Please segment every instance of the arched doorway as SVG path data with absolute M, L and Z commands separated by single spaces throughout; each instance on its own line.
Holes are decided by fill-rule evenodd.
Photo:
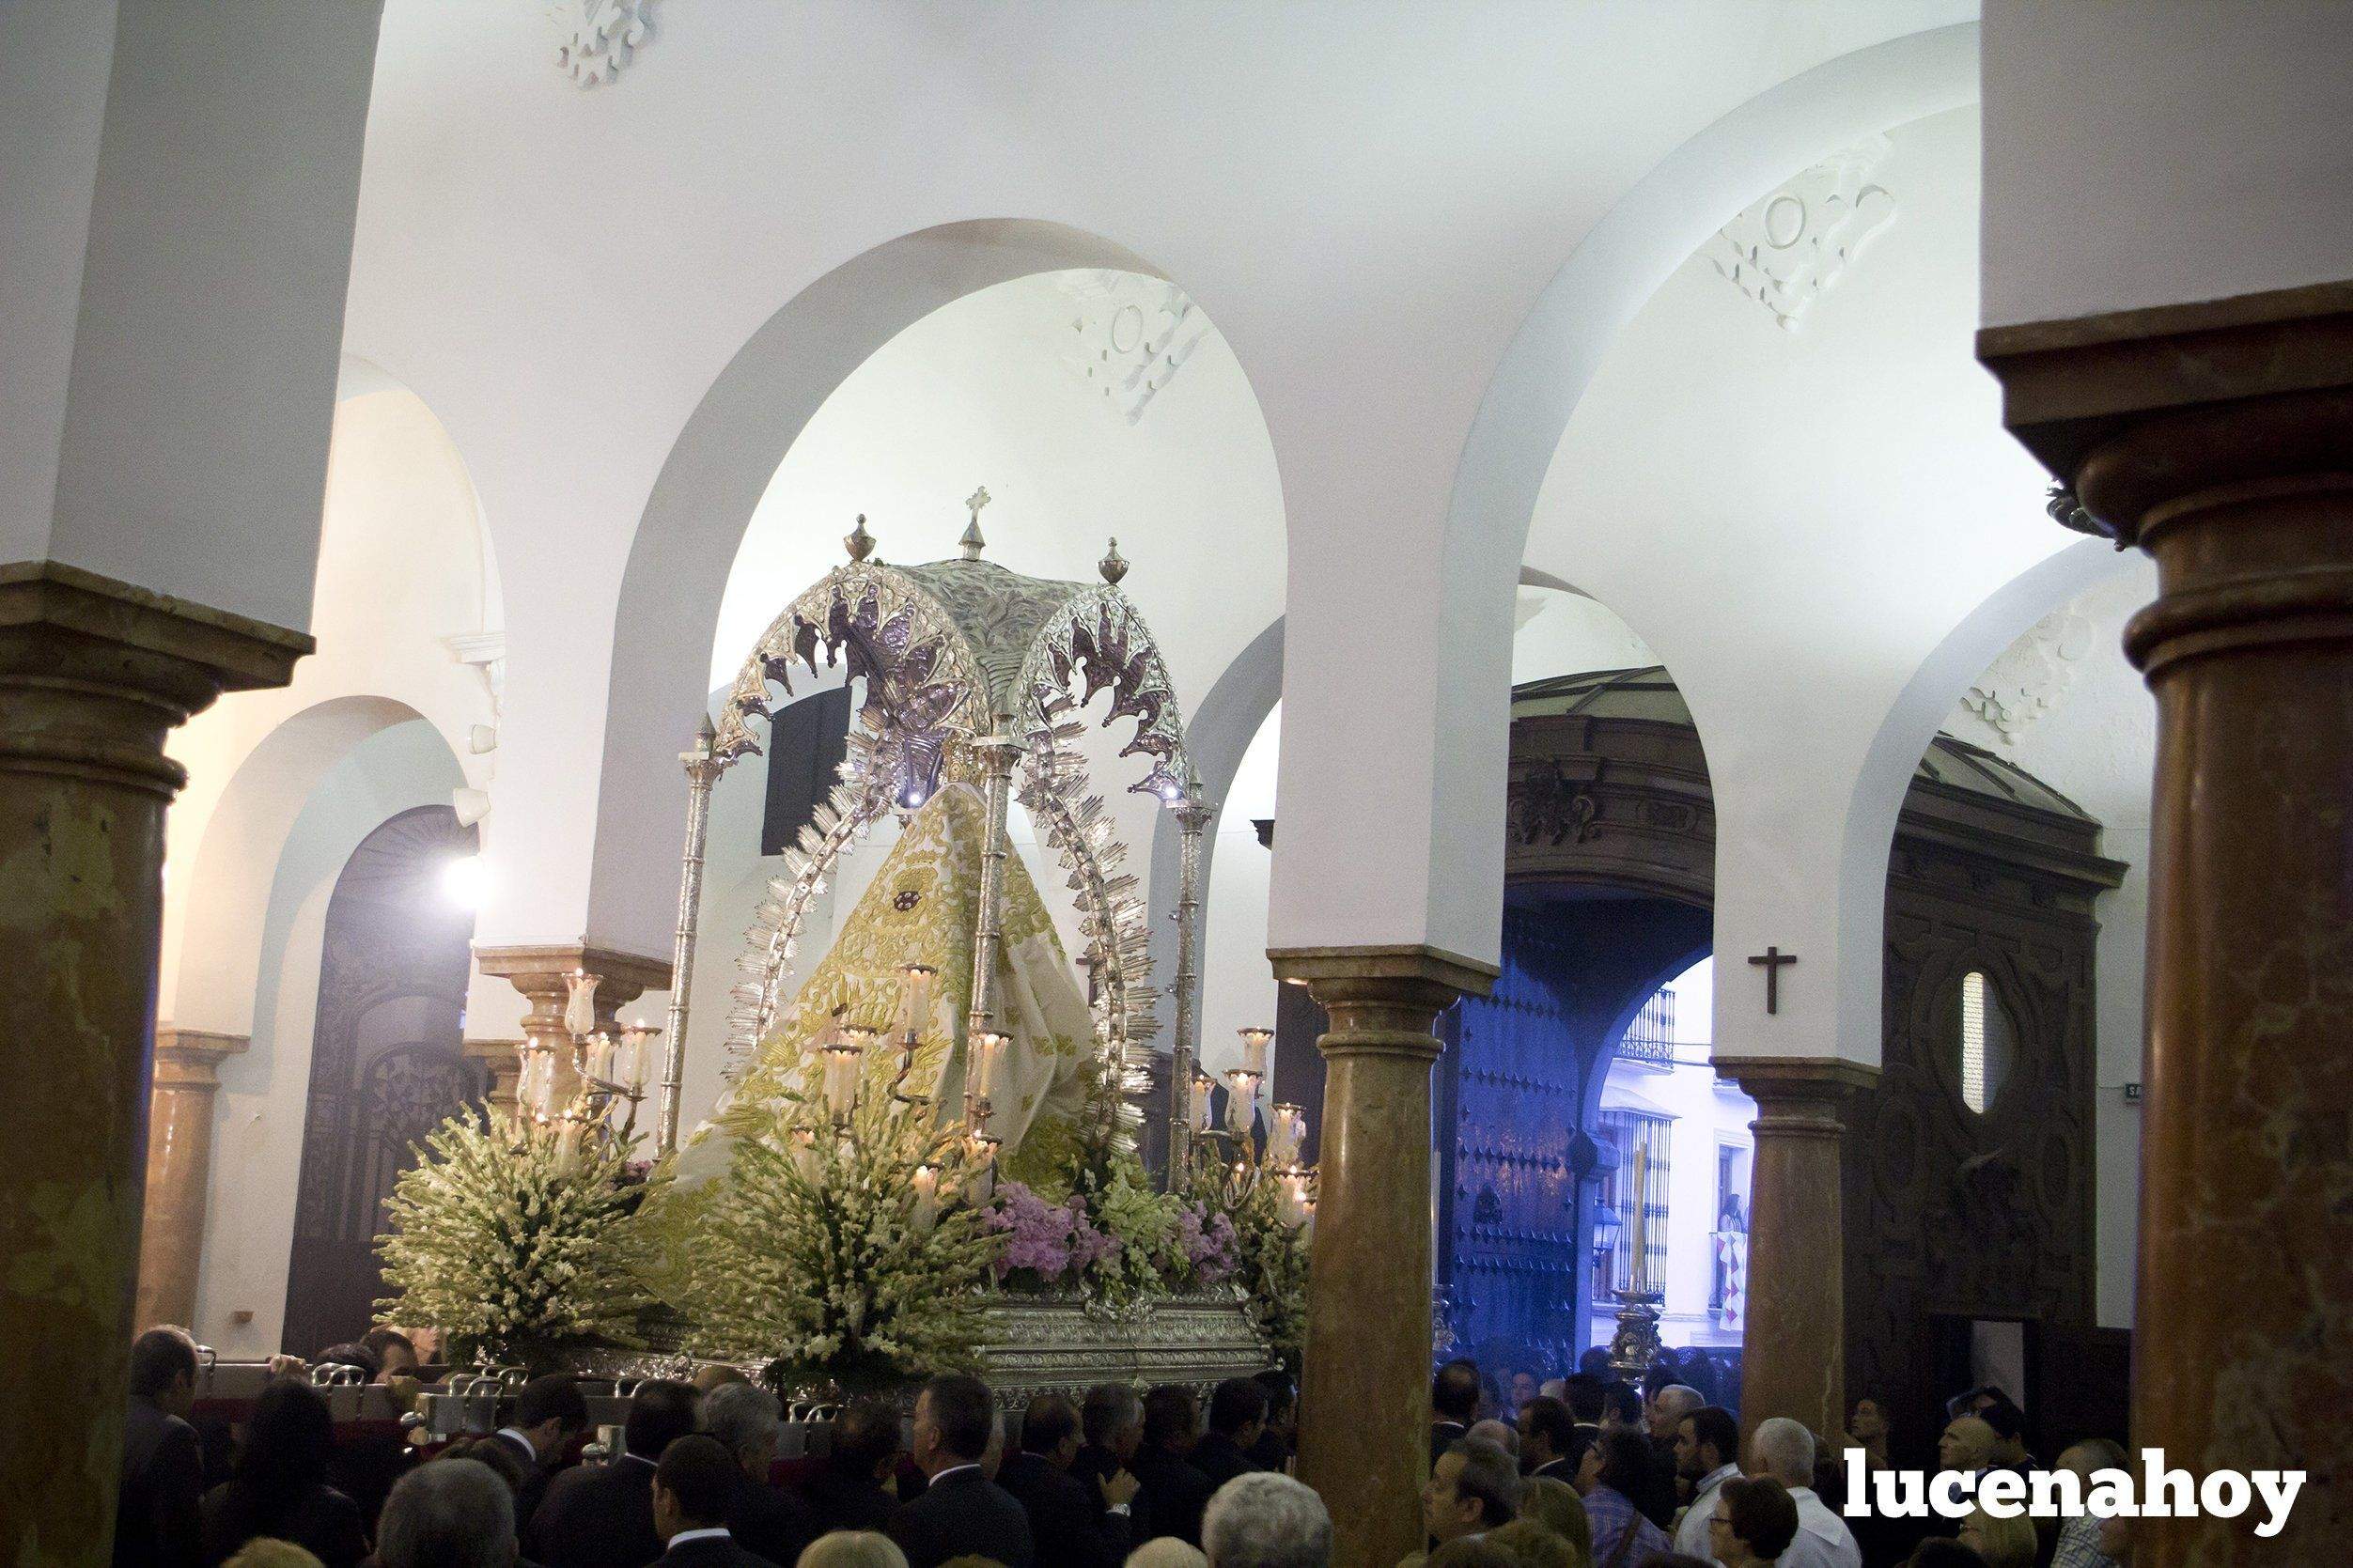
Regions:
M 1904 800 L 1888 871 L 1882 1079 L 1849 1107 L 1843 1153 L 1847 1251 L 1872 1266 L 1848 1270 L 1847 1388 L 1912 1409 L 1929 1405 L 1974 1323 L 2028 1322 L 2049 1345 L 2092 1323 L 2091 1139 L 2095 901 L 2126 869 L 2097 853 L 2099 824 L 2061 795 L 1986 749 L 1940 734 L 1921 759 Z M 1618 1198 L 1599 1110 L 1611 1064 L 1652 994 L 1709 951 L 1716 830 L 1705 760 L 1688 706 L 1664 669 L 1653 666 L 1527 683 L 1514 689 L 1502 973 L 1489 998 L 1467 1000 L 1451 1012 L 1433 1110 L 1433 1213 L 1440 1302 L 1462 1351 L 1493 1361 L 1498 1345 L 1588 1345 L 1595 1199 Z M 1317 1009 L 1286 993 L 1276 1065 L 1282 1096 L 1321 1107 Z M 1714 1351 L 1720 1398 L 1738 1389 L 1736 1358 Z M 1599 1264 L 1624 1275 L 1623 1252 Z
M 375 829 L 353 852 L 336 882 L 327 910 L 283 1336 L 284 1346 L 303 1356 L 357 1336 L 372 1321 L 382 1273 L 374 1249 L 385 1202 L 416 1144 L 449 1114 L 482 1100 L 482 1069 L 460 1053 L 474 916 L 470 902 L 453 894 L 451 867 L 475 854 L 477 835 L 446 805 L 404 811 Z

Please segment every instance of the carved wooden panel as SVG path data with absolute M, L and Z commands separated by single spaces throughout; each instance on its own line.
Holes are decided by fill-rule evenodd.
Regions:
M 1960 854 L 1908 838 L 1887 897 L 1882 1076 L 1875 1091 L 1854 1097 L 1847 1113 L 1844 1193 L 1848 1280 L 1847 1386 L 1849 1398 L 1876 1397 L 1899 1416 L 1898 1440 L 1919 1460 L 1934 1441 L 1940 1389 L 1926 1337 L 1936 1317 L 2014 1319 L 2073 1328 L 2091 1323 L 2094 1266 L 2092 1066 L 2095 1042 L 2094 926 L 2080 915 L 2033 895 L 2034 877 L 1984 857 Z M 1977 971 L 2016 1021 L 2015 1059 L 1983 1114 L 1970 1110 L 1961 1093 L 1958 1037 L 1962 979 Z
M 453 1111 L 479 1102 L 485 1090 L 481 1066 L 460 1054 L 473 916 L 445 893 L 442 873 L 451 859 L 474 850 L 475 835 L 447 806 L 403 812 L 371 832 L 349 860 L 328 905 L 282 1343 L 303 1356 L 366 1331 L 381 1289 L 374 1240 L 382 1223 L 382 1206 L 417 1143 Z

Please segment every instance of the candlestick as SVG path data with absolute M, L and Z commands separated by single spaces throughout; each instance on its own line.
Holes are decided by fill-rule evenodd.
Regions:
M 837 1119 L 846 1119 L 854 1108 L 859 1087 L 865 1048 L 873 1037 L 873 1032 L 863 1028 L 849 1028 L 841 1031 L 838 1040 L 823 1048 L 822 1093 L 829 1108 Z
M 1238 1031 L 1243 1045 L 1242 1068 L 1263 1081 L 1267 1068 L 1267 1050 L 1275 1032 L 1262 1027 L 1244 1027 Z
M 1646 1191 L 1647 1155 L 1645 1146 L 1638 1144 L 1635 1150 L 1631 1171 L 1631 1191 L 1634 1218 L 1630 1253 L 1629 1290 L 1639 1293 L 1646 1288 L 1646 1250 L 1647 1215 Z
M 929 1023 L 932 986 L 937 971 L 931 966 L 916 963 L 901 966 L 902 987 L 893 1032 L 911 1048 Z
M 1268 1157 L 1280 1168 L 1296 1165 L 1304 1129 L 1303 1110 L 1296 1103 L 1276 1103 L 1270 1125 Z
M 579 969 L 567 975 L 568 998 L 564 1019 L 566 1031 L 575 1036 L 584 1036 L 594 1032 L 596 1025 L 595 996 L 600 978 Z
M 652 1041 L 659 1037 L 661 1031 L 641 1022 L 627 1027 L 623 1036 L 627 1053 L 626 1081 L 632 1092 L 642 1092 L 650 1065 Z
M 1264 1075 L 1245 1068 L 1228 1070 L 1229 1093 L 1226 1120 L 1228 1127 L 1238 1138 L 1248 1136 L 1254 1119 L 1256 1092 Z
M 1010 1036 L 995 1031 L 983 1031 L 974 1035 L 969 1088 L 974 1096 L 986 1100 L 991 1094 L 1002 1055 L 1010 1044 Z

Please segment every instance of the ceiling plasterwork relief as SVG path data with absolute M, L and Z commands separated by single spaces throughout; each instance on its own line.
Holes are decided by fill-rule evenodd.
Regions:
M 584 88 L 613 83 L 650 34 L 648 13 L 654 0 L 558 0 L 551 13 L 564 39 L 554 54 L 556 66 Z
M 1121 271 L 1105 270 L 1058 273 L 1056 285 L 1075 308 L 1061 340 L 1063 363 L 1100 396 L 1104 405 L 1130 426 L 1139 422 L 1153 397 L 1165 388 L 1208 334 L 1208 322 L 1184 291 L 1170 282 Z
M 1719 273 L 1769 312 L 1782 328 L 1795 331 L 1805 310 L 1830 287 L 1896 215 L 1894 197 L 1871 179 L 1890 152 L 1889 139 L 1878 135 L 1811 167 L 1738 215 L 1707 242 L 1703 251 Z
M 1961 706 L 1995 730 L 2005 744 L 2013 744 L 2035 722 L 2054 709 L 2075 680 L 2080 663 L 2093 646 L 2092 622 L 2070 606 L 2062 606 L 2039 622 L 2003 652 L 1961 698 Z

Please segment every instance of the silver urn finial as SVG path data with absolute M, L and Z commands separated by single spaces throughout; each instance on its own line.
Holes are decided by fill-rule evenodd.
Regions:
M 1107 552 L 1099 563 L 1099 570 L 1103 581 L 1110 584 L 1115 585 L 1120 582 L 1129 570 L 1129 562 L 1118 552 L 1115 536 L 1110 539 Z
M 843 537 L 843 544 L 852 561 L 863 563 L 871 555 L 876 544 L 875 536 L 867 530 L 865 515 L 858 514 L 853 531 Z

